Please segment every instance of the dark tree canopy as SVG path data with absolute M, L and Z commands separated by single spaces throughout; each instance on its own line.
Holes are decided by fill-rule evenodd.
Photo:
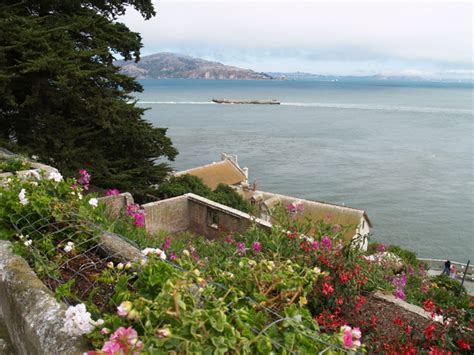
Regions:
M 167 163 L 155 164 L 155 160 L 161 157 L 173 160 L 177 153 L 166 133 L 166 129 L 154 127 L 142 117 L 144 109 L 137 106 L 130 93 L 143 90 L 135 80 L 120 73 L 118 68 L 113 65 L 114 59 L 138 60 L 141 46 L 140 34 L 130 31 L 124 24 L 114 21 L 129 7 L 134 7 L 146 20 L 155 15 L 151 0 L 106 1 L 47 0 L 27 1 L 0 1 L 0 144 L 14 150 L 38 155 L 41 160 L 57 167 L 66 175 L 74 175 L 80 167 L 91 170 L 95 184 L 104 187 L 140 190 L 146 189 L 149 185 L 161 182 L 169 169 Z

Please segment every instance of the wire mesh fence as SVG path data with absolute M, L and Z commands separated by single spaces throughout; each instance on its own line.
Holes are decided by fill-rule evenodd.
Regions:
M 110 233 L 98 225 L 72 214 L 58 222 L 51 221 L 51 217 L 41 216 L 36 213 L 31 213 L 24 215 L 12 215 L 10 219 L 19 239 L 27 249 L 26 258 L 44 284 L 55 293 L 57 297 L 67 304 L 73 305 L 86 300 L 91 302 L 97 306 L 99 310 L 114 312 L 119 305 L 113 301 L 114 286 L 101 281 L 101 274 L 113 265 L 127 262 L 127 256 L 119 251 L 111 252 L 101 236 Z M 271 328 L 284 321 L 289 324 L 301 335 L 326 347 L 320 353 L 332 350 L 341 353 L 354 352 L 337 345 L 324 341 L 317 332 L 302 325 L 290 318 L 283 316 L 275 310 L 266 306 L 249 296 L 242 296 L 243 299 L 265 313 L 270 321 L 264 326 L 260 328 L 252 327 L 252 331 L 256 334 L 268 333 Z M 269 336 L 270 342 L 277 348 L 291 354 L 296 354 L 293 350 Z M 228 293 L 229 288 L 220 283 L 211 281 L 207 283 Z M 124 236 L 115 234 L 115 237 L 125 241 L 139 250 L 137 244 Z M 182 267 L 168 260 L 162 260 L 180 272 L 187 272 Z M 127 285 L 130 291 L 134 292 L 135 286 L 132 279 Z M 131 268 L 128 272 L 132 273 L 138 271 Z M 232 304 L 228 304 L 228 309 L 232 310 Z M 203 297 L 198 293 L 195 297 Z

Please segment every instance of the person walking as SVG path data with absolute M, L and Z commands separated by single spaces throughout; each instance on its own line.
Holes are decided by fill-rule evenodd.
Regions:
M 442 275 L 446 274 L 444 275 L 450 276 L 451 268 L 451 264 L 450 260 L 447 260 L 444 265 L 444 269 L 441 275 Z

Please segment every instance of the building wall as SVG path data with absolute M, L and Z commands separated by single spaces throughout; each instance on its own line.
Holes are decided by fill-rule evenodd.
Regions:
M 234 214 L 231 211 L 207 204 L 192 200 L 189 200 L 189 211 L 190 223 L 189 230 L 196 234 L 205 236 L 212 239 L 231 232 L 236 232 L 243 233 L 252 226 L 252 222 L 250 216 L 242 216 Z M 266 226 L 261 227 L 266 229 Z
M 189 229 L 189 210 L 188 199 L 186 195 L 146 204 L 142 206 L 145 212 L 145 226 L 148 233 L 154 234 L 160 231 L 166 231 L 172 233 L 182 232 Z
M 303 204 L 304 208 L 302 213 L 296 217 L 303 221 L 308 218 L 315 222 L 320 220 L 324 220 L 333 224 L 339 224 L 343 226 L 352 226 L 343 237 L 348 242 L 359 234 L 366 237 L 370 232 L 370 226 L 369 221 L 364 218 L 364 211 L 337 205 L 315 201 L 300 199 L 294 197 L 262 191 L 255 191 L 241 188 L 236 190 L 247 200 L 251 200 L 254 196 L 262 219 L 270 219 L 269 212 L 263 202 L 266 201 L 270 203 L 270 210 L 280 204 L 285 207 L 289 204 L 297 201 Z M 360 246 L 365 249 L 368 241 L 364 241 Z

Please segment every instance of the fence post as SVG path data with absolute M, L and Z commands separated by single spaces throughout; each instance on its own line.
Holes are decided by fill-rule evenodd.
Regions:
M 465 268 L 463 276 L 460 287 L 458 292 L 458 296 L 460 294 L 463 287 L 463 286 L 465 279 L 468 268 L 470 263 L 470 259 L 469 259 Z

